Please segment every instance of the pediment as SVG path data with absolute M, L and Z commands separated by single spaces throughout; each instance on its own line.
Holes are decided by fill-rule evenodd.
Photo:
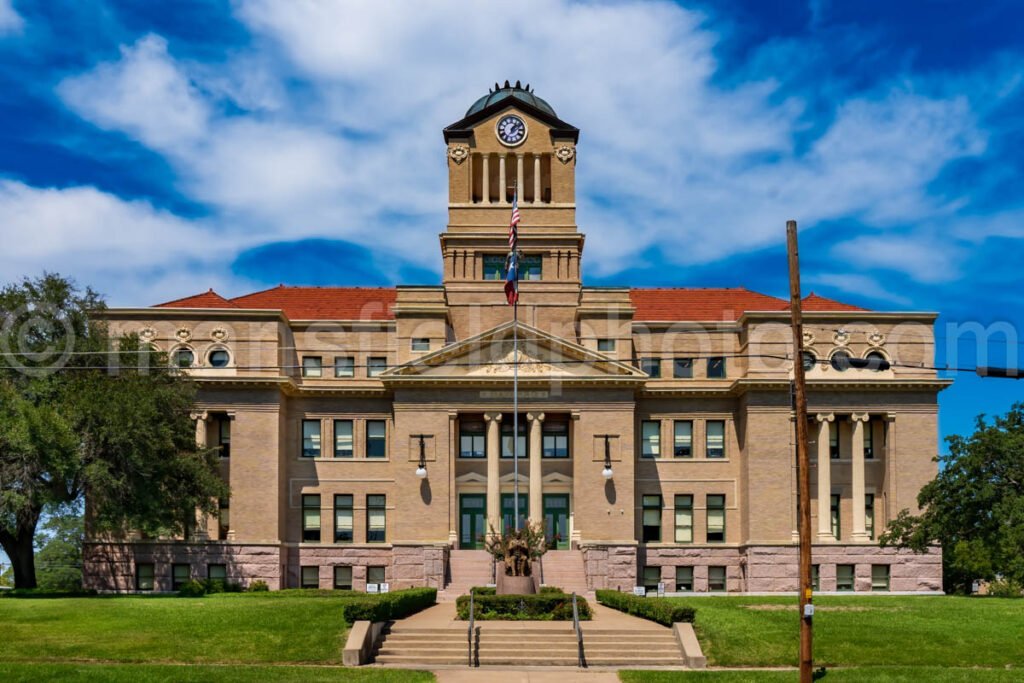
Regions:
M 380 376 L 385 383 L 408 381 L 460 381 L 464 383 L 484 383 L 512 380 L 517 367 L 520 382 L 556 381 L 567 382 L 643 382 L 647 377 L 632 366 L 522 323 L 509 322 L 474 337 L 453 344 L 411 362 L 391 368 Z

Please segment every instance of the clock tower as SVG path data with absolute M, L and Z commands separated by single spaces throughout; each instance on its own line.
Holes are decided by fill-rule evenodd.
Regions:
M 528 86 L 506 83 L 498 84 L 470 107 L 463 118 L 444 129 L 449 177 L 449 215 L 447 229 L 440 237 L 444 266 L 443 282 L 449 307 L 482 307 L 493 304 L 496 325 L 509 315 L 498 307 L 504 304 L 504 265 L 508 250 L 508 234 L 513 196 L 517 196 L 520 213 L 519 244 L 523 257 L 520 276 L 520 319 L 544 328 L 566 316 L 569 323 L 573 313 L 556 309 L 578 306 L 581 285 L 580 262 L 584 239 L 575 221 L 575 172 L 579 129 L 559 119 L 552 107 Z M 493 321 L 481 321 L 472 327 L 485 326 Z

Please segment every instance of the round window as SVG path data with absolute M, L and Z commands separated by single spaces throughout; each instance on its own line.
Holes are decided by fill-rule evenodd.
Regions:
M 173 357 L 173 364 L 179 367 L 191 367 L 194 363 L 194 355 L 193 351 L 187 348 L 182 348 L 175 351 Z
M 867 368 L 874 371 L 880 371 L 887 368 L 888 363 L 887 360 L 883 354 L 877 351 L 873 351 L 868 353 L 865 357 L 867 361 Z
M 211 366 L 216 368 L 225 367 L 228 365 L 230 358 L 228 351 L 222 349 L 218 349 L 211 352 L 209 356 L 209 362 Z
M 814 368 L 817 362 L 816 356 L 811 351 L 801 351 L 801 360 L 803 368 L 805 372 L 809 371 Z
M 842 372 L 850 368 L 850 356 L 848 352 L 844 351 L 837 351 L 832 355 L 830 363 L 835 370 Z

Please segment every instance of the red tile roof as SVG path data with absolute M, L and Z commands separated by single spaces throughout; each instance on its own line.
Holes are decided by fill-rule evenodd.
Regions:
M 635 310 L 634 319 L 638 321 L 736 321 L 746 312 L 757 311 L 780 311 L 788 309 L 789 304 L 786 300 L 762 294 L 743 288 L 673 288 L 669 289 L 631 289 L 630 294 Z M 806 311 L 862 311 L 866 309 L 832 300 L 812 293 L 802 300 Z
M 182 308 L 239 308 L 234 303 L 218 294 L 211 288 L 207 292 L 159 304 L 155 307 Z
M 225 308 L 280 310 L 291 320 L 389 320 L 394 318 L 393 308 L 396 298 L 396 290 L 392 288 L 325 287 L 289 287 L 281 285 L 274 288 L 226 300 L 212 291 L 202 294 L 158 305 L 158 307 Z

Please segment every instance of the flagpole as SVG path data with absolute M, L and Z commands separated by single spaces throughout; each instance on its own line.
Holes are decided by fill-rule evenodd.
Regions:
M 519 421 L 518 408 L 518 291 L 519 270 L 518 254 L 514 252 L 513 257 L 515 272 L 516 297 L 513 304 L 513 391 L 513 457 L 514 465 L 513 469 L 514 477 L 513 507 L 514 527 L 516 531 L 520 531 L 520 518 L 518 502 L 519 496 L 518 440 L 519 436 L 518 425 Z M 517 194 L 518 190 L 517 182 L 514 188 L 514 202 L 517 206 Z M 516 242 L 513 246 L 514 251 L 518 249 L 518 234 Z M 518 232 L 518 225 L 515 230 Z

